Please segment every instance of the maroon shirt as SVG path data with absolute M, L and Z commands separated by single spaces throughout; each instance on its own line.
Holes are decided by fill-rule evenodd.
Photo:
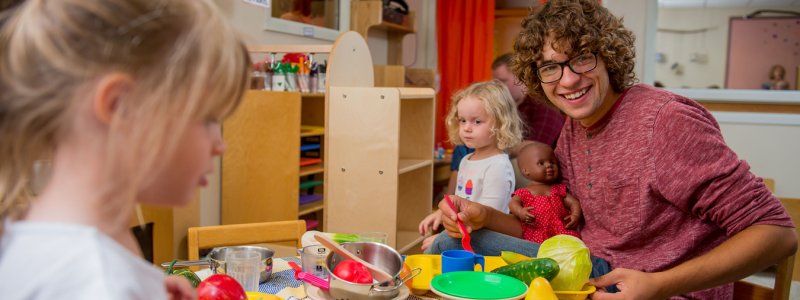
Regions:
M 518 105 L 518 110 L 523 122 L 526 126 L 526 131 L 524 135 L 524 140 L 538 141 L 549 145 L 555 147 L 564 123 L 566 118 L 556 109 L 545 104 L 539 102 L 528 96 Z
M 581 203 L 585 221 L 581 233 L 592 254 L 605 259 L 615 268 L 627 268 L 648 272 L 663 271 L 707 252 L 738 232 L 754 224 L 768 224 L 793 227 L 792 221 L 777 198 L 768 191 L 762 180 L 751 173 L 749 165 L 738 157 L 724 142 L 717 122 L 709 112 L 693 100 L 645 85 L 637 85 L 628 89 L 604 118 L 588 129 L 571 119 L 565 124 L 556 151 L 569 190 Z M 733 284 L 729 284 L 685 295 L 693 299 L 731 299 Z

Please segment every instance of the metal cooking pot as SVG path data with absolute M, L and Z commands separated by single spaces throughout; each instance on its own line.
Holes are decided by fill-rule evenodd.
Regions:
M 354 242 L 341 244 L 343 247 L 360 258 L 372 264 L 393 276 L 393 280 L 383 285 L 379 283 L 367 284 L 352 283 L 344 280 L 335 275 L 333 271 L 340 262 L 346 259 L 332 251 L 326 258 L 326 266 L 330 275 L 330 288 L 329 293 L 335 299 L 392 299 L 398 296 L 399 292 L 399 288 L 402 284 L 403 280 L 398 277 L 402 269 L 402 259 L 399 253 L 387 245 L 371 242 Z M 408 280 L 410 277 L 402 278 Z
M 228 250 L 232 251 L 246 249 L 253 249 L 258 251 L 261 255 L 261 262 L 259 283 L 263 283 L 269 280 L 272 273 L 272 262 L 274 254 L 273 250 L 265 247 L 255 246 L 231 246 L 227 247 L 220 247 L 212 249 L 206 256 L 204 259 L 191 261 L 178 261 L 174 264 L 173 268 L 196 266 L 208 266 L 214 274 L 225 274 L 225 255 Z M 161 263 L 161 267 L 168 268 L 171 262 Z

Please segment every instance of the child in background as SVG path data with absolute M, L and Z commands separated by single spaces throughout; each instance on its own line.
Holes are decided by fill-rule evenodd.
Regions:
M 568 234 L 580 238 L 580 234 L 575 229 L 581 219 L 581 210 L 579 202 L 571 195 L 566 192 L 566 186 L 561 183 L 556 183 L 560 178 L 558 164 L 552 148 L 545 144 L 534 142 L 524 146 L 519 152 L 518 159 L 520 173 L 530 181 L 527 187 L 516 190 L 513 194 L 509 207 L 510 211 L 521 221 L 523 238 L 531 242 L 541 243 L 548 238 L 560 234 Z
M 219 122 L 237 107 L 248 82 L 249 57 L 236 32 L 209 0 L 28 0 L 2 15 L 0 34 L 0 224 L 4 224 L 0 240 L 0 289 L 4 299 L 195 299 L 196 295 L 188 281 L 180 277 L 168 276 L 144 259 L 128 224 L 139 202 L 161 206 L 183 206 L 193 200 L 198 187 L 208 184 L 206 176 L 213 171 L 212 158 L 225 152 Z M 29 193 L 34 162 L 51 160 L 50 179 L 35 197 Z
M 514 171 L 508 156 L 505 151 L 521 142 L 522 124 L 513 100 L 506 86 L 497 80 L 473 84 L 455 95 L 446 120 L 450 141 L 457 145 L 463 144 L 476 150 L 465 156 L 460 165 L 456 183 L 455 196 L 486 205 L 507 213 L 510 197 L 514 187 Z M 419 225 L 419 232 L 422 236 L 438 228 L 441 223 L 442 214 L 437 210 L 425 218 Z M 423 241 L 422 250 L 426 250 L 436 237 L 431 235 Z

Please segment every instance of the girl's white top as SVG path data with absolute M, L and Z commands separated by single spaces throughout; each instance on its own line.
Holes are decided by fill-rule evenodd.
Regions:
M 95 228 L 77 224 L 26 222 L 8 222 L 0 244 L 0 298 L 7 300 L 18 299 L 167 299 L 163 272 L 146 261 L 130 252 L 117 242 Z
M 515 179 L 513 167 L 507 154 L 503 153 L 479 160 L 470 160 L 474 153 L 470 153 L 461 160 L 459 167 L 455 194 L 460 197 L 469 200 L 494 208 L 505 213 L 509 213 L 509 204 L 515 183 Z

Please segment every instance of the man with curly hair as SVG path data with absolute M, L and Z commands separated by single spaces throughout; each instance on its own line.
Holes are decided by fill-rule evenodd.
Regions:
M 796 251 L 797 241 L 792 221 L 778 200 L 724 142 L 717 122 L 709 112 L 693 100 L 643 84 L 635 84 L 633 36 L 616 17 L 594 0 L 551 0 L 541 10 L 526 17 L 516 43 L 512 70 L 534 95 L 545 97 L 569 117 L 562 131 L 556 151 L 568 189 L 581 203 L 585 220 L 581 233 L 592 254 L 608 261 L 614 270 L 590 281 L 600 289 L 592 299 L 731 299 L 733 290 L 731 282 L 761 270 Z M 535 255 L 539 245 L 515 238 L 521 236 L 521 224 L 512 216 L 456 199 L 458 214 L 472 229 L 488 228 L 473 232 L 475 250 L 492 256 L 497 250 L 510 250 Z M 441 204 L 449 236 L 459 237 L 454 212 Z M 441 239 L 434 247 L 445 249 L 456 243 Z M 609 293 L 616 286 L 620 293 Z

